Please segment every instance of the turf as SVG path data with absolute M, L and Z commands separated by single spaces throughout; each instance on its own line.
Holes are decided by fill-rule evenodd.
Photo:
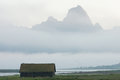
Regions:
M 43 77 L 45 78 L 41 77 L 32 78 L 28 77 L 30 78 L 20 78 L 18 75 L 14 76 L 6 76 L 0 77 L 0 80 L 120 80 L 120 74 L 108 74 L 106 75 L 57 75 L 53 77 Z

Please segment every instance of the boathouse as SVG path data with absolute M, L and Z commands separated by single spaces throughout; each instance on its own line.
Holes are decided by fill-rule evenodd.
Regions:
M 20 71 L 20 77 L 50 77 L 54 76 L 56 71 L 55 64 L 54 63 L 48 64 L 27 64 L 23 63 L 22 65 L 21 63 L 20 69 L 19 73 Z

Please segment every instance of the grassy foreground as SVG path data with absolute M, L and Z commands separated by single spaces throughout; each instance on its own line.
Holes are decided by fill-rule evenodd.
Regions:
M 29 78 L 21 78 L 18 76 L 8 76 L 0 77 L 0 80 L 120 80 L 120 74 L 109 74 L 105 75 L 57 75 L 51 78 L 49 77 L 41 78 L 43 77 Z

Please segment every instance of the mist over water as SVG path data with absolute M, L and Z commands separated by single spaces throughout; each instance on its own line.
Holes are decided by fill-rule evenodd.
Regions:
M 120 62 L 120 54 L 106 53 L 73 53 L 75 54 L 71 53 L 55 53 L 51 54 L 45 53 L 29 54 L 24 54 L 20 53 L 14 54 L 16 53 L 12 54 L 14 53 L 0 53 L 0 64 L 1 62 L 0 67 L 2 69 L 18 69 L 20 68 L 20 64 L 23 63 L 54 63 L 56 64 L 56 68 L 58 69 L 65 68 L 74 68 L 85 67 L 92 66 L 105 65 L 109 65 L 116 64 Z M 6 63 L 8 64 L 5 64 Z

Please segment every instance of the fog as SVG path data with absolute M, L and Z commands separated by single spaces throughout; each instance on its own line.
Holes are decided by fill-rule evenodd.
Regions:
M 120 36 L 119 38 L 120 31 L 119 27 L 111 29 L 112 30 L 103 30 L 101 26 L 99 24 L 93 25 L 89 17 L 82 7 L 78 6 L 69 10 L 67 15 L 64 19 L 64 20 L 60 22 L 53 18 L 48 18 L 48 20 L 40 24 L 33 26 L 31 29 L 18 27 L 12 26 L 14 27 L 1 27 L 0 32 L 0 52 L 14 52 L 31 53 L 44 53 L 42 52 L 49 53 L 67 53 L 83 53 L 81 52 L 89 53 L 93 52 L 94 53 L 99 53 L 103 52 L 104 53 L 109 52 L 114 54 L 115 53 L 119 53 L 120 51 L 119 46 L 120 48 Z
M 6 29 L 6 28 L 4 29 L 0 29 L 0 52 L 15 52 L 32 53 L 39 53 L 44 52 L 48 53 L 65 52 L 69 52 L 73 53 L 80 52 L 97 52 L 95 53 L 104 52 L 109 52 L 115 54 L 120 52 L 119 46 L 120 48 L 120 36 L 119 38 L 120 31 L 119 29 L 115 29 L 107 31 L 92 33 L 88 33 L 70 32 L 54 32 L 36 31 L 23 28 L 12 28 Z
M 71 68 L 86 67 L 90 66 L 105 65 L 109 65 L 116 64 L 120 62 L 120 54 L 104 53 L 99 54 L 93 53 L 85 54 L 87 53 L 80 53 L 74 54 L 68 53 L 64 54 L 62 53 L 50 54 L 44 53 L 40 54 L 42 53 L 34 54 L 27 54 L 19 53 L 15 54 L 11 53 L 0 53 L 0 64 L 1 62 L 0 67 L 2 69 L 18 69 L 20 68 L 20 64 L 23 63 L 55 63 L 57 68 L 57 69 L 66 68 Z
M 104 30 L 99 23 L 95 24 L 94 25 L 85 10 L 79 6 L 78 6 L 69 10 L 67 15 L 66 16 L 62 21 L 58 21 L 57 19 L 53 17 L 49 17 L 46 21 L 42 22 L 43 23 L 36 24 L 30 28 L 17 27 L 17 26 L 11 24 L 11 21 L 10 23 L 3 20 L 1 20 L 0 25 L 0 61 L 1 65 L 0 68 L 19 68 L 20 64 L 23 63 L 55 63 L 57 66 L 57 68 L 69 68 L 85 66 L 86 66 L 106 65 L 119 63 L 120 59 L 120 35 L 119 37 L 120 32 L 120 28 L 119 26 L 108 30 Z

